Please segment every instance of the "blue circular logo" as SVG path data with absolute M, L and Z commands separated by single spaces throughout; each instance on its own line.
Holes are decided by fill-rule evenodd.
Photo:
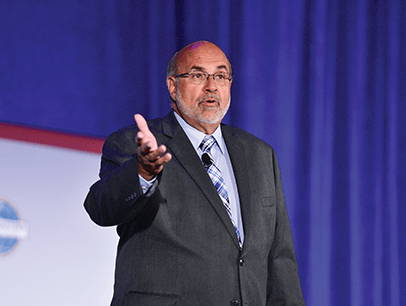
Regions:
M 4 197 L 0 197 L 0 255 L 5 255 L 9 253 L 16 248 L 20 240 L 24 239 L 28 234 L 28 223 L 22 220 L 18 211 L 16 207 L 13 202 L 9 199 Z

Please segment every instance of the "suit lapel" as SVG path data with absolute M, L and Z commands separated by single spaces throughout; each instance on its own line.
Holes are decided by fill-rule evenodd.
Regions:
M 172 113 L 164 118 L 163 123 L 162 130 L 165 135 L 170 138 L 165 143 L 165 144 L 175 160 L 179 162 L 195 182 L 215 210 L 227 229 L 227 230 L 232 237 L 237 248 L 239 248 L 238 240 L 233 226 L 226 210 L 218 194 L 216 189 L 206 171 L 200 159 L 188 138 Z
M 251 209 L 249 194 L 250 196 L 250 183 L 249 176 L 250 170 L 248 166 L 249 157 L 246 146 L 242 143 L 234 129 L 231 127 L 226 125 L 222 125 L 222 133 L 225 141 L 232 165 L 237 186 L 243 223 L 244 235 L 245 237 L 243 246 L 246 247 L 246 243 L 249 241 L 251 222 L 251 214 L 250 207 Z

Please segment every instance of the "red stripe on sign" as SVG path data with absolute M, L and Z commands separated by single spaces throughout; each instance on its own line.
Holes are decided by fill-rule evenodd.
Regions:
M 105 140 L 104 138 L 99 138 L 65 133 L 36 128 L 22 126 L 0 122 L 0 138 L 10 139 L 15 140 L 46 145 L 89 152 L 97 153 L 101 153 L 103 144 Z

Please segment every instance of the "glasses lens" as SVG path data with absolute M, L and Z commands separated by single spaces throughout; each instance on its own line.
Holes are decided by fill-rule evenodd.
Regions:
M 229 78 L 229 77 L 228 73 L 220 72 L 214 74 L 214 78 L 215 82 L 219 85 L 224 85 Z
M 201 72 L 190 72 L 189 75 L 189 79 L 192 83 L 199 84 L 200 84 L 204 83 L 207 79 L 207 73 Z
M 209 77 L 213 77 L 214 80 L 216 84 L 221 86 L 226 84 L 226 81 L 230 79 L 230 75 L 228 73 L 224 72 L 218 72 L 212 75 L 210 75 L 206 72 L 197 71 L 193 71 L 188 73 L 188 77 L 189 81 L 195 84 L 200 84 L 198 85 L 205 83 L 208 79 Z

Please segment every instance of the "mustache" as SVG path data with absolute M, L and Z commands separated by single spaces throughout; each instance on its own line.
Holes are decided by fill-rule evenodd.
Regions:
M 207 94 L 200 98 L 197 102 L 198 103 L 204 102 L 206 100 L 216 100 L 220 105 L 222 102 L 220 96 L 214 93 L 209 93 L 211 94 Z

